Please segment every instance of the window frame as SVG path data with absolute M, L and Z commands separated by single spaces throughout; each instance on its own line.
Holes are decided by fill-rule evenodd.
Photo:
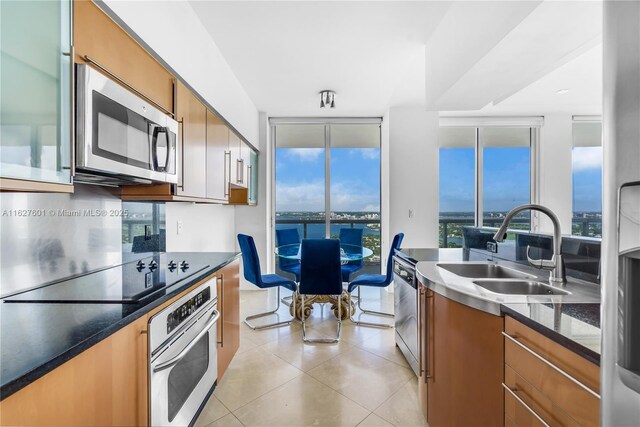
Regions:
M 530 196 L 529 203 L 539 203 L 540 193 L 540 128 L 543 124 L 543 119 L 539 117 L 507 118 L 479 118 L 457 117 L 440 118 L 440 128 L 453 127 L 472 127 L 475 131 L 474 152 L 475 156 L 474 207 L 474 227 L 484 227 L 483 187 L 484 179 L 484 155 L 483 150 L 485 146 L 481 136 L 481 128 L 497 127 L 510 128 L 528 128 L 530 132 L 530 174 L 529 178 L 530 186 Z M 539 228 L 539 219 L 537 211 L 530 211 L 530 230 L 535 233 Z M 446 148 L 439 145 L 439 149 Z

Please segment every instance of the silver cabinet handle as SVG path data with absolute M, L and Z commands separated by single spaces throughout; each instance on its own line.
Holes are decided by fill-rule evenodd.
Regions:
M 503 336 L 511 341 L 553 369 L 571 381 L 590 394 L 600 400 L 600 395 L 592 390 L 581 382 L 566 372 L 550 362 L 543 357 L 520 342 L 515 338 L 504 332 L 501 332 Z
M 423 289 L 420 284 L 418 290 L 416 290 L 417 296 L 417 308 L 418 334 L 418 370 L 419 376 L 422 376 L 423 372 L 423 363 L 422 336 L 423 320 L 422 316 L 421 303 L 422 299 Z
M 225 149 L 224 156 L 224 196 L 227 197 L 229 196 L 229 188 L 230 178 L 231 156 L 231 152 Z
M 515 392 L 517 390 L 509 388 L 506 384 L 502 383 L 503 388 L 508 392 L 523 406 L 533 415 L 537 418 L 536 419 L 546 427 L 550 427 L 550 425 L 543 420 L 537 413 L 518 396 Z
M 244 169 L 243 171 L 244 165 L 244 160 L 242 159 L 237 159 L 236 179 L 236 183 L 243 183 L 244 175 Z
M 251 182 L 252 176 L 251 176 L 253 172 L 252 170 L 252 166 L 250 164 L 247 168 L 247 186 L 248 192 L 247 190 L 248 197 L 248 201 L 251 201 Z
M 181 126 L 181 150 L 177 150 L 180 154 L 181 159 L 180 160 L 180 167 L 181 185 L 180 182 L 177 186 L 184 191 L 184 154 L 185 148 L 184 139 L 185 127 L 184 116 L 178 122 Z
M 221 290 L 220 295 L 220 308 L 219 312 L 221 313 L 221 317 L 220 340 L 218 343 L 222 347 L 224 347 L 224 316 L 225 310 L 224 303 L 225 299 L 224 294 L 224 274 L 221 274 L 219 278 L 221 286 L 220 289 Z
M 178 355 L 171 359 L 165 362 L 160 364 L 153 369 L 153 372 L 158 372 L 167 369 L 176 365 L 180 360 L 186 356 L 186 355 L 209 330 L 218 320 L 220 317 L 220 313 L 214 309 L 214 313 L 212 319 L 206 324 L 202 330 Z

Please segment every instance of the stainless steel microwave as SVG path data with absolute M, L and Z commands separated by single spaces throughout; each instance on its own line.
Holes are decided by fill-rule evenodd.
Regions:
M 177 137 L 178 123 L 155 106 L 139 97 L 116 82 L 87 65 L 77 64 L 76 69 L 76 166 L 75 181 L 107 185 L 116 185 L 153 182 L 178 183 Z

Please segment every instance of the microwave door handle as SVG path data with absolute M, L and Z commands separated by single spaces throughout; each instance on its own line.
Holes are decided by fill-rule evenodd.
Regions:
M 168 129 L 165 127 L 155 127 L 153 131 L 152 144 L 153 162 L 153 166 L 154 170 L 162 172 L 166 172 L 169 159 L 169 154 L 171 149 L 170 145 Z M 164 133 L 166 137 L 167 147 L 163 165 L 161 167 L 158 158 L 158 137 L 160 133 Z
M 200 333 L 176 356 L 168 361 L 164 362 L 153 368 L 153 372 L 159 372 L 166 369 L 170 368 L 176 365 L 180 360 L 184 358 L 187 354 L 205 334 L 209 332 L 209 331 L 218 320 L 220 317 L 220 312 L 214 309 L 214 313 L 210 321 L 205 325 Z

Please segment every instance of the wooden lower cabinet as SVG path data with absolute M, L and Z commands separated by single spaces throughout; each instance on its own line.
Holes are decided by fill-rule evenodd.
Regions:
M 0 402 L 0 426 L 149 426 L 148 409 L 148 346 L 147 331 L 149 318 L 213 276 L 218 278 L 218 308 L 221 312 L 218 334 L 218 380 L 222 376 L 238 349 L 240 340 L 239 295 L 239 260 L 236 260 L 151 311 L 17 392 Z
M 591 362 L 508 316 L 505 320 L 505 332 L 507 336 L 504 340 L 505 364 L 505 385 L 531 409 L 521 409 L 525 407 L 509 391 L 505 391 L 505 417 L 511 418 L 517 426 L 542 425 L 536 415 L 551 426 L 598 426 L 600 417 L 599 378 L 599 367 Z
M 422 409 L 430 427 L 449 426 L 498 426 L 503 424 L 503 393 L 502 384 L 504 363 L 502 338 L 503 318 L 464 305 L 451 300 L 422 286 L 420 302 L 421 364 L 423 371 L 419 379 L 419 392 Z
M 0 402 L 0 424 L 8 426 L 89 426 L 141 426 L 148 425 L 147 344 L 147 317 L 143 316 L 24 388 Z
M 232 359 L 238 350 L 240 343 L 240 324 L 239 301 L 239 259 L 222 268 L 217 274 L 218 280 L 218 308 L 221 313 L 220 321 L 218 323 L 218 382 L 222 378 Z

